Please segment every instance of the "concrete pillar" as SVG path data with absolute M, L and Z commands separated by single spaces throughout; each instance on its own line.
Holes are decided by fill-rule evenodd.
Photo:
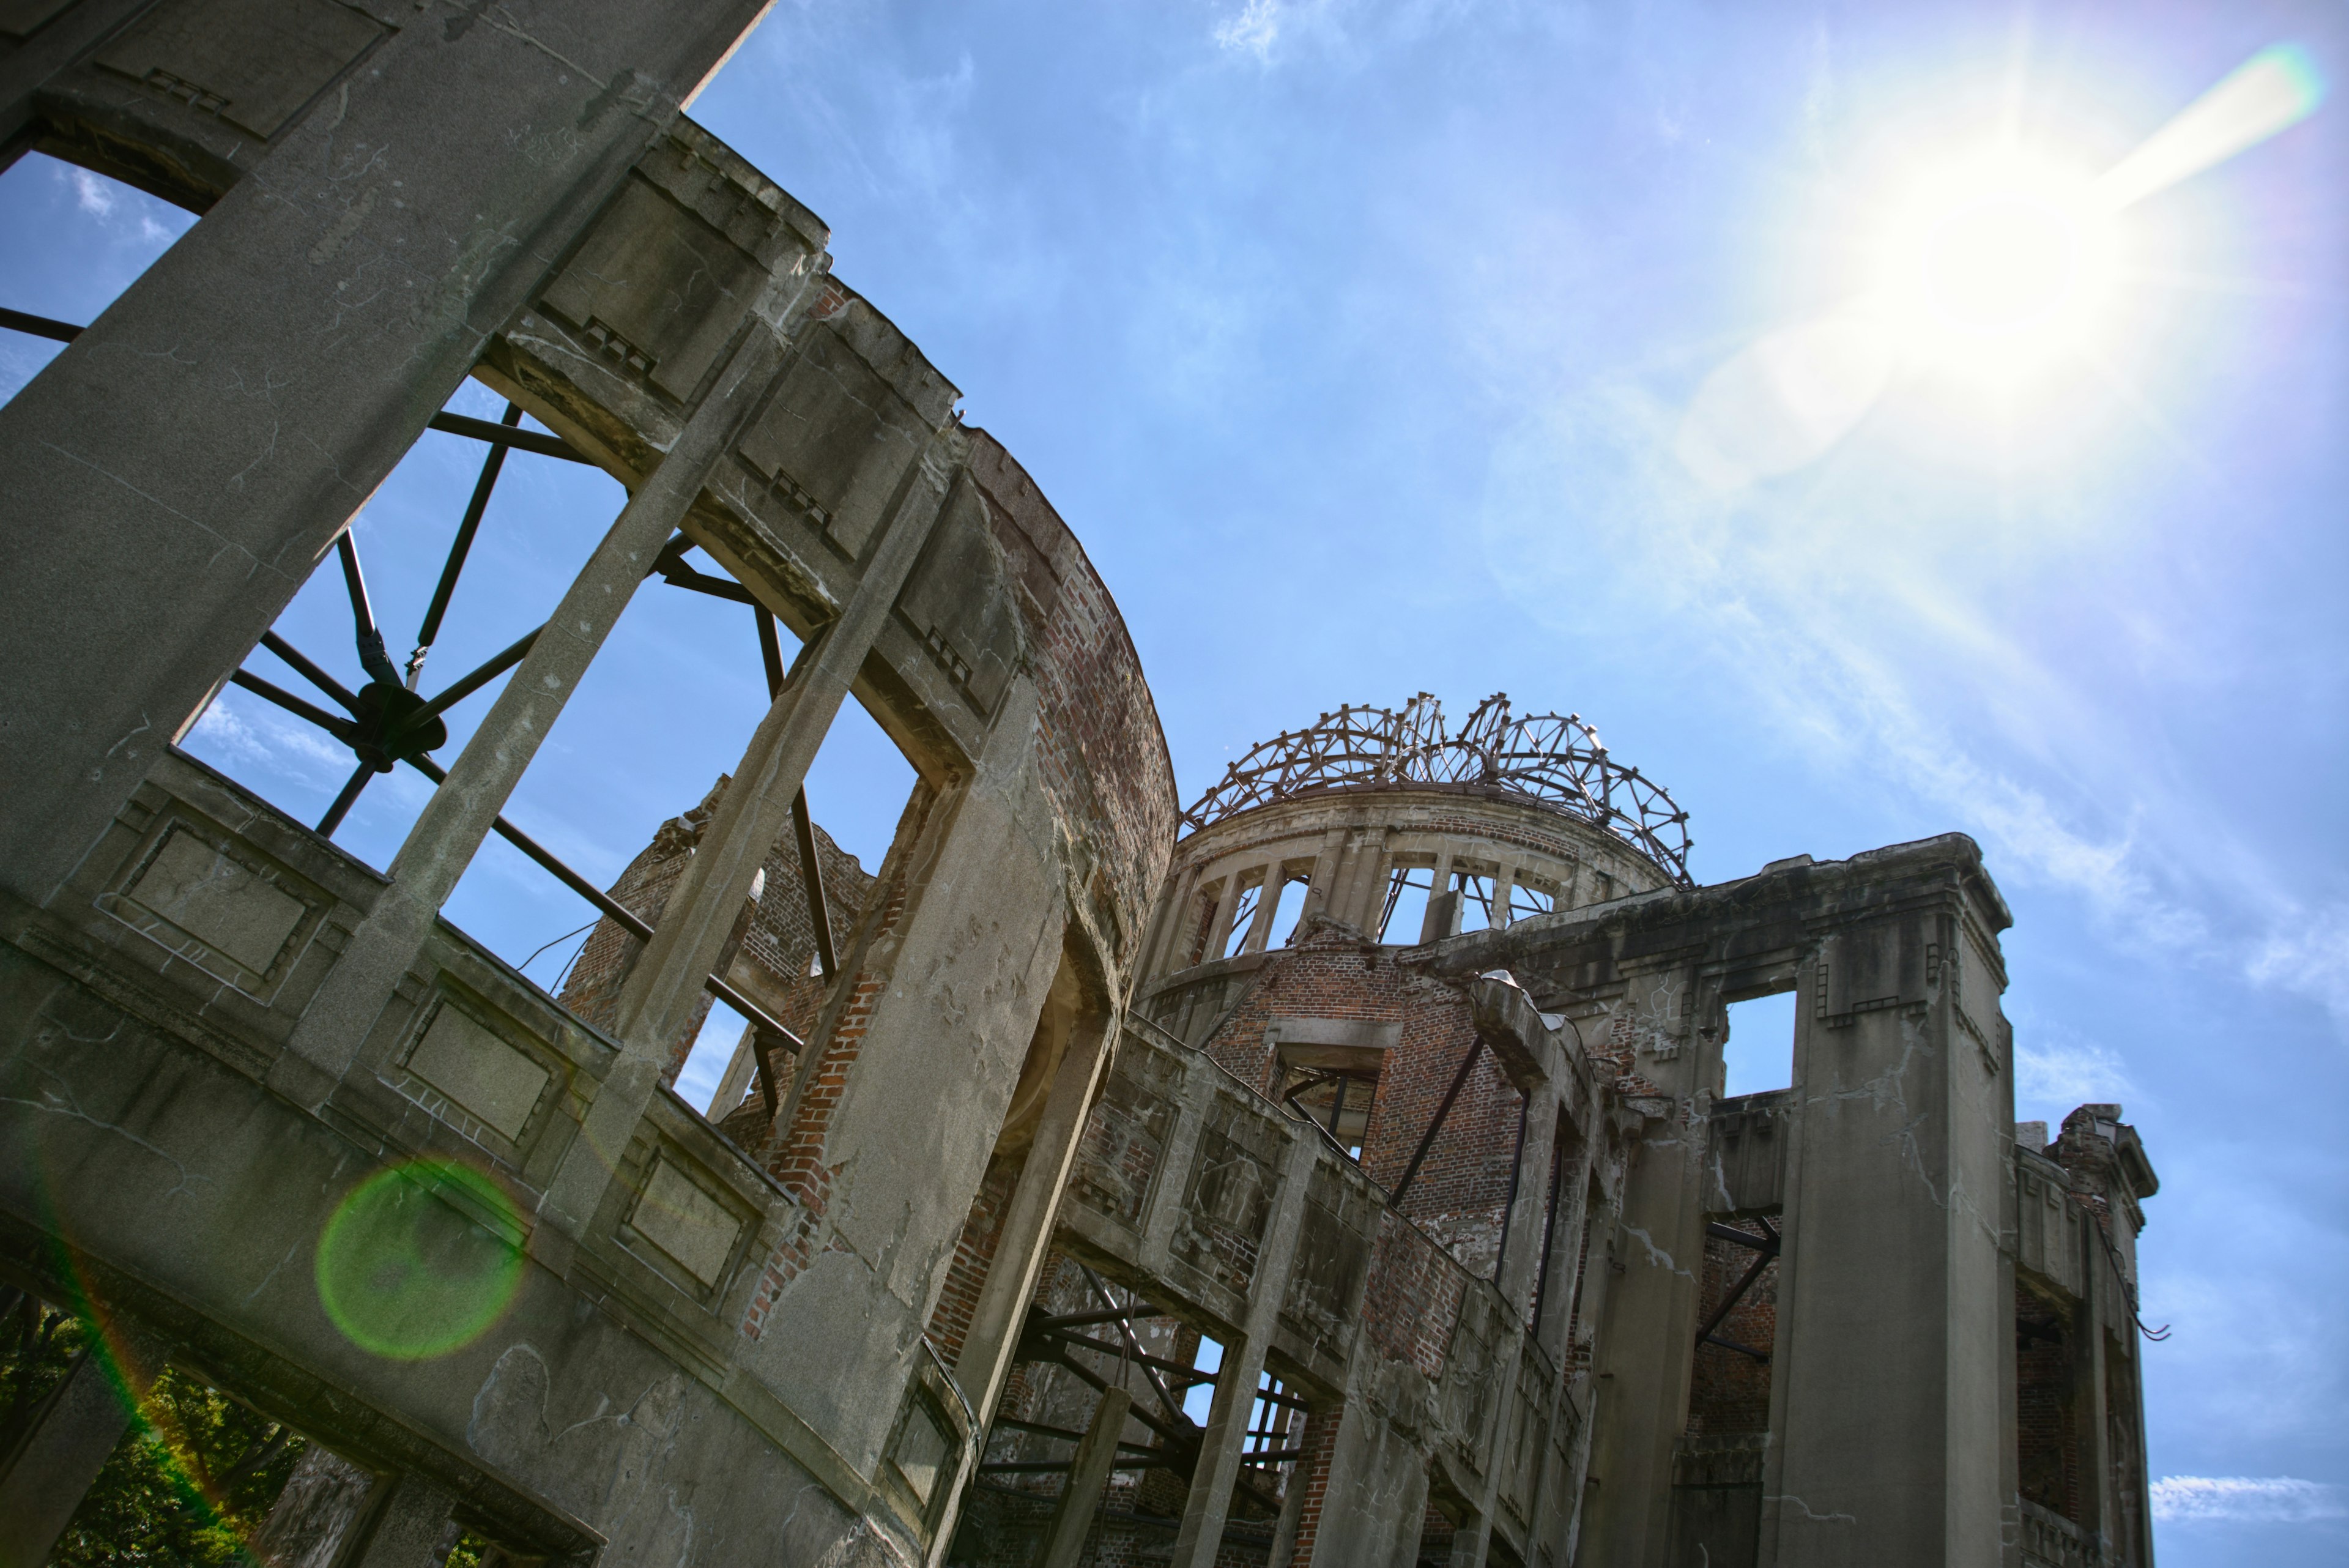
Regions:
M 1307 1497 L 1311 1489 L 1316 1445 L 1315 1430 L 1310 1424 L 1318 1411 L 1318 1404 L 1290 1424 L 1291 1445 L 1300 1450 L 1302 1457 L 1292 1462 L 1267 1562 L 1267 1568 L 1288 1568 L 1293 1559 Z
M 428 1479 L 412 1473 L 386 1478 L 379 1486 L 366 1536 L 356 1554 L 347 1559 L 347 1568 L 441 1568 L 451 1544 L 448 1535 L 454 1498 Z
M 1392 1382 L 1395 1375 L 1375 1354 L 1359 1354 L 1352 1359 L 1343 1404 L 1336 1410 L 1335 1430 L 1316 1441 L 1329 1445 L 1328 1475 L 1310 1537 L 1292 1556 L 1290 1568 L 1413 1568 L 1428 1496 L 1427 1455 L 1418 1447 L 1419 1434 L 1407 1434 L 1382 1413 L 1380 1384 Z
M 379 1476 L 315 1442 L 306 1449 L 253 1543 L 254 1554 L 265 1568 L 336 1568 L 347 1538 L 365 1522 L 368 1501 L 376 1494 Z
M 433 794 L 389 867 L 390 883 L 352 936 L 289 1037 L 289 1049 L 271 1069 L 271 1085 L 304 1105 L 318 1105 L 348 1067 L 384 1000 L 409 968 L 440 909 L 489 833 L 509 796 L 657 556 L 702 489 L 703 482 L 781 360 L 782 345 L 772 332 L 755 327 L 739 347 L 714 392 L 690 415 L 672 449 L 621 512 Z
M 1013 1354 L 1048 1251 L 1055 1214 L 1082 1135 L 1090 1107 L 1109 1058 L 1110 1025 L 1102 1019 L 1081 1023 L 1062 1055 L 1006 1214 L 992 1262 L 978 1295 L 956 1369 L 983 1426 L 992 1420 L 995 1404 L 1013 1365 Z
M 1510 904 L 1516 868 L 1505 861 L 1495 875 L 1493 894 L 1493 906 L 1490 923 L 1494 929 L 1506 929 L 1511 922 Z
M 1951 907 L 1917 909 L 1832 933 L 1798 981 L 1795 1085 L 1773 1376 L 1773 1444 L 1766 1462 L 1760 1561 L 1764 1568 L 1858 1568 L 1864 1564 L 1978 1564 L 2000 1560 L 2002 1455 L 2013 1438 L 2001 1428 L 2002 1341 L 2012 1344 L 2013 1277 L 2002 1268 L 1999 1219 L 2012 1118 L 2011 1074 L 1954 1021 L 1963 970 L 1968 1014 L 1998 1037 L 1997 980 L 1960 962 L 1962 910 Z M 1981 910 L 1980 929 L 1997 929 L 1992 911 Z
M 1450 894 L 1448 888 L 1454 863 L 1450 852 L 1440 852 L 1430 876 L 1429 891 L 1420 940 L 1423 943 L 1444 939 L 1458 933 L 1460 927 L 1460 898 Z
M 785 830 L 809 766 L 945 507 L 941 493 L 918 484 L 902 502 L 842 615 L 811 642 L 752 736 L 698 847 L 688 860 L 650 941 L 623 986 L 613 1027 L 625 1054 L 602 1085 L 543 1199 L 543 1209 L 572 1236 L 586 1224 L 611 1175 L 608 1151 L 623 1147 L 654 1092 L 669 1046 L 688 1025 L 765 859 Z
M 2075 1315 L 2075 1418 L 2080 1425 L 2075 1438 L 2083 1467 L 2081 1529 L 2107 1552 L 2117 1544 L 2115 1459 L 2106 1410 L 2107 1355 L 2102 1308 L 2112 1283 L 2101 1247 L 2091 1231 L 2094 1220 L 2083 1214 L 2080 1221 L 2082 1295 Z
M 1284 882 L 1285 871 L 1281 862 L 1276 859 L 1264 868 L 1257 909 L 1243 948 L 1246 952 L 1261 952 L 1268 948 Z
M 167 1345 L 141 1325 L 113 1318 L 105 1322 L 100 1334 L 73 1363 L 62 1383 L 44 1400 L 0 1482 L 0 1565 L 41 1564 L 67 1526 L 93 1480 L 131 1423 L 136 1400 L 142 1398 L 166 1364 Z
M 1036 1562 L 1039 1568 L 1076 1568 L 1090 1528 L 1113 1466 L 1132 1401 L 1132 1394 L 1123 1386 L 1112 1386 L 1103 1392 L 1093 1417 L 1075 1453 L 1068 1480 L 1059 1499 Z
M 1495 1283 L 1512 1308 L 1512 1324 L 1520 1334 L 1538 1283 L 1542 1249 L 1559 1104 L 1557 1090 L 1548 1083 L 1537 1083 L 1526 1089 L 1523 1137 L 1518 1150 L 1515 1203 L 1506 1219 L 1500 1273 Z
M 1214 1395 L 1169 1568 L 1213 1568 L 1220 1545 L 1262 1372 L 1299 1236 L 1318 1138 L 1298 1135 L 1290 1123 L 1288 1153 L 1251 1282 L 1247 1320 L 1233 1342 L 1225 1345 Z
M 1377 928 L 1383 903 L 1388 869 L 1389 829 L 1381 825 L 1350 830 L 1330 909 L 1331 916 L 1363 931 L 1374 941 L 1381 935 Z
M 507 323 L 688 97 L 763 11 L 763 0 L 690 0 L 655 7 L 623 0 L 583 0 L 565 10 L 559 51 L 522 25 L 492 25 L 451 11 L 382 31 L 365 57 L 253 155 L 249 173 L 0 411 L 0 667 L 13 671 L 9 723 L 0 727 L 0 879 L 35 903 L 46 902 L 173 738 L 282 609 L 341 530 L 478 362 L 489 334 Z M 562 127 L 557 163 L 517 158 L 515 136 Z
M 1309 873 L 1308 891 L 1300 911 L 1300 920 L 1312 914 L 1324 913 L 1338 919 L 1332 898 L 1342 861 L 1347 835 L 1342 829 L 1332 829 L 1324 834 Z
M 1551 1218 L 1548 1246 L 1551 1259 L 1551 1279 L 1536 1330 L 1537 1345 L 1563 1368 L 1571 1347 L 1566 1339 L 1571 1327 L 1578 1260 L 1581 1255 L 1581 1237 L 1591 1218 L 1587 1210 L 1591 1171 L 1597 1152 L 1595 1141 L 1579 1139 L 1559 1179 L 1557 1210 Z
M 1668 1091 L 1667 1109 L 1644 1122 L 1629 1162 L 1611 1259 L 1603 1265 L 1594 1245 L 1590 1267 L 1621 1270 L 1610 1279 L 1594 1361 L 1599 1404 L 1589 1468 L 1596 1483 L 1583 1540 L 1591 1561 L 1629 1568 L 1661 1563 L 1666 1543 L 1672 1450 L 1684 1425 L 1692 1366 L 1703 1255 L 1702 1181 L 1703 1130 L 1685 1124 L 1708 1051 L 1692 1039 L 1685 1044 L 1670 1031 L 1673 1010 L 1692 983 L 1685 971 L 1631 975 L 1619 1009 L 1629 1010 L 1640 1052 L 1633 1067 Z
M 1222 958 L 1235 914 L 1240 891 L 1240 873 L 1236 867 L 1222 878 L 1215 910 L 1207 925 L 1206 940 L 1199 952 L 1199 961 L 1213 961 Z

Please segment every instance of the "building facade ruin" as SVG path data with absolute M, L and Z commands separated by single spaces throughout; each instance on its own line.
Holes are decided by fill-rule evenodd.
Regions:
M 682 112 L 761 11 L 757 0 L 483 5 L 473 0 L 11 0 L 0 5 L 0 135 L 175 201 L 202 220 L 87 327 L 10 317 L 69 346 L 0 411 L 7 560 L 0 589 L 0 1285 L 86 1318 L 93 1345 L 0 1452 L 0 1563 L 42 1562 L 163 1369 L 200 1379 L 310 1445 L 255 1552 L 273 1563 L 418 1568 L 466 1548 L 511 1563 L 1602 1564 L 2149 1563 L 2134 1283 L 2151 1164 L 2116 1106 L 2017 1129 L 1996 887 L 1961 836 L 1695 884 L 1684 814 L 1573 716 L 1346 708 L 1262 746 L 1185 811 L 1133 640 L 1075 534 L 916 346 L 831 269 L 822 222 Z M 502 813 L 630 597 L 673 586 L 758 618 L 771 704 L 708 799 L 681 809 L 610 889 L 578 876 Z M 546 623 L 474 672 L 424 681 L 437 622 L 506 456 L 592 463 L 629 492 Z M 372 617 L 350 518 L 428 427 L 481 442 L 482 479 L 404 671 Z M 564 985 L 543 990 L 441 916 L 450 891 L 492 834 L 573 888 L 602 919 Z M 356 771 L 326 817 L 305 824 L 174 744 L 232 680 L 347 745 Z M 916 775 L 887 855 L 868 871 L 810 820 L 802 784 L 843 702 L 858 702 Z M 1728 1006 L 1785 991 L 1796 998 L 1792 1084 L 1727 1097 Z M 347 581 L 363 684 L 352 690 L 273 627 L 320 567 Z M 399 767 L 436 786 L 395 857 L 369 866 L 332 836 L 369 780 Z M 707 1105 L 676 1086 L 713 996 L 750 1021 Z M 509 400 L 502 422 L 443 407 L 470 378 Z M 479 693 L 486 716 L 451 755 L 440 713 Z

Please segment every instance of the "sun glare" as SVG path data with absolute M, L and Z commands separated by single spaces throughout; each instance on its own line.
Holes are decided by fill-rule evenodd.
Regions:
M 1909 360 L 2008 384 L 2044 369 L 2086 340 L 2112 301 L 2116 243 L 2113 216 L 2087 176 L 2017 155 L 1998 153 L 1944 168 L 1915 182 L 1888 224 L 1881 247 L 1876 307 L 1888 317 Z
M 2118 336 L 2124 214 L 2139 202 L 2220 164 L 2308 118 L 2323 99 L 2327 85 L 2307 50 L 2282 43 L 2254 55 L 2098 175 L 2008 146 L 1919 172 L 1884 208 L 1859 292 L 1817 315 L 1762 333 L 1700 383 L 1682 421 L 1675 449 L 1683 467 L 1704 485 L 1725 492 L 1809 465 L 1845 440 L 1894 387 L 1930 379 L 1957 383 L 1963 395 L 1935 405 L 1969 421 L 1988 410 L 2005 433 L 2022 428 L 2027 403 L 2049 408 L 2078 382 L 2060 371 L 2085 368 L 2096 356 L 2096 335 Z

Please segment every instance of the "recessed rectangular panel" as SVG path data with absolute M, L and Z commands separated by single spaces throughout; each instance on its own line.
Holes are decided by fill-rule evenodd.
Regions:
M 183 825 L 173 825 L 160 847 L 124 894 L 125 901 L 161 919 L 243 970 L 256 981 L 269 973 L 308 909 L 304 902 L 264 878 L 254 867 L 211 844 Z
M 667 1158 L 658 1159 L 628 1221 L 636 1231 L 706 1287 L 719 1281 L 742 1230 L 742 1220 Z
M 0 35 L 21 38 L 29 36 L 72 4 L 75 0 L 0 0 Z
M 585 336 L 622 373 L 649 383 L 678 401 L 688 400 L 724 351 L 767 276 L 758 263 L 728 238 L 644 180 L 631 175 L 565 268 L 542 296 L 543 306 Z
M 267 140 L 383 33 L 382 24 L 334 0 L 167 0 L 97 55 L 97 63 Z
M 757 472 L 788 494 L 850 559 L 861 558 L 908 468 L 930 435 L 911 406 L 826 323 L 805 328 L 800 351 L 786 369 L 774 396 L 740 440 L 739 453 Z
M 519 1139 L 551 1076 L 548 1069 L 454 1006 L 444 1002 L 407 1062 L 408 1071 L 432 1085 L 511 1142 Z

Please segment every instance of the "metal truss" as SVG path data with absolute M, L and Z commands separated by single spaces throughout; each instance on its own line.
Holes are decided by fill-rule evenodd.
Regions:
M 1143 1353 L 1133 1329 L 1134 1320 L 1166 1317 L 1129 1290 L 1123 1303 L 1093 1270 L 1079 1265 L 1100 1310 L 1052 1315 L 1031 1306 L 1015 1353 L 1018 1361 L 1058 1366 L 1102 1394 L 1132 1369 L 1142 1372 L 1156 1407 L 1136 1402 L 1128 1415 L 1154 1436 L 1151 1444 L 1121 1441 L 1114 1470 L 1169 1469 L 1187 1480 L 1195 1473 L 1206 1432 L 1185 1411 L 1181 1395 L 1194 1386 L 1216 1384 L 1218 1376 Z M 1268 1471 L 1304 1457 L 1301 1448 L 1280 1445 L 1300 1428 L 1306 1402 L 1274 1381 L 1257 1389 L 1234 1494 L 1277 1516 L 1282 1500 L 1245 1473 Z M 980 1475 L 1067 1474 L 1074 1463 L 1070 1459 L 981 1462 Z M 1076 1443 L 1085 1435 L 1079 1431 L 998 1415 L 991 1425 Z M 1096 1337 L 1093 1331 L 1113 1326 L 1116 1342 Z M 1089 1356 L 1115 1364 L 1107 1373 Z
M 1422 692 L 1399 710 L 1351 704 L 1321 715 L 1317 723 L 1259 744 L 1228 767 L 1225 777 L 1183 814 L 1183 824 L 1195 831 L 1228 815 L 1274 802 L 1327 791 L 1433 784 L 1481 788 L 1514 795 L 1599 826 L 1638 849 L 1682 886 L 1687 886 L 1688 820 L 1661 786 L 1612 759 L 1595 731 L 1576 714 L 1513 715 L 1506 692 L 1481 702 L 1456 733 L 1447 731 L 1439 700 Z
M 1771 1359 L 1771 1352 L 1718 1336 L 1717 1332 L 1769 1264 L 1779 1256 L 1783 1237 L 1765 1217 L 1756 1220 L 1761 1231 L 1757 1233 L 1713 1221 L 1706 1226 L 1707 1236 L 1753 1250 L 1756 1254 L 1753 1262 L 1695 1334 L 1699 1346 L 1710 1344 L 1767 1364 Z

